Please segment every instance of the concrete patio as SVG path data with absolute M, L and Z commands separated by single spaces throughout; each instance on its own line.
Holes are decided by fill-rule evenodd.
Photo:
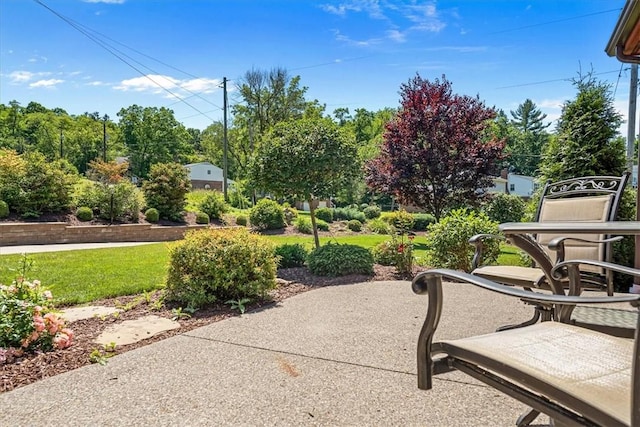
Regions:
M 278 306 L 218 322 L 111 358 L 106 366 L 92 365 L 50 378 L 0 395 L 0 425 L 22 426 L 41 425 L 352 425 L 510 426 L 526 407 L 458 372 L 438 376 L 432 391 L 417 390 L 415 361 L 416 341 L 426 310 L 426 298 L 412 293 L 409 282 L 390 282 L 371 282 L 317 289 L 288 299 Z M 440 328 L 443 337 L 451 338 L 493 331 L 497 326 L 526 319 L 532 311 L 520 302 L 462 284 L 450 283 L 445 288 L 445 309 Z M 548 421 L 542 416 L 539 425 Z

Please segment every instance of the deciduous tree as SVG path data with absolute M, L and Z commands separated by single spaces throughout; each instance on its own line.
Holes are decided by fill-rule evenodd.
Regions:
M 401 86 L 401 106 L 395 118 L 387 125 L 381 150 L 378 156 L 366 164 L 366 179 L 368 184 L 376 190 L 396 196 L 401 202 L 423 208 L 439 219 L 447 209 L 462 204 L 474 203 L 481 195 L 482 190 L 492 185 L 491 175 L 497 172 L 497 164 L 503 157 L 503 142 L 490 135 L 487 129 L 496 114 L 494 110 L 485 106 L 478 98 L 454 94 L 449 81 L 443 76 L 442 80 L 429 81 L 417 76 Z
M 355 142 L 348 134 L 340 130 L 334 122 L 326 118 L 309 119 L 305 118 L 281 123 L 275 126 L 266 139 L 266 143 L 260 147 L 250 167 L 251 179 L 257 186 L 278 196 L 286 196 L 304 200 L 309 203 L 316 247 L 319 245 L 313 202 L 319 198 L 327 198 L 335 194 L 357 171 L 359 167 Z

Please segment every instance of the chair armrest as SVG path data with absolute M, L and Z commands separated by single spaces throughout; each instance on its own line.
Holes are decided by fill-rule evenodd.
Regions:
M 557 237 L 551 240 L 547 245 L 550 250 L 556 251 L 556 259 L 558 263 L 564 261 L 565 254 L 564 245 L 565 241 L 571 241 L 587 243 L 609 243 L 621 240 L 623 239 L 623 236 L 616 236 L 611 238 L 603 239 L 586 239 L 571 237 Z
M 444 277 L 457 281 L 474 285 L 487 290 L 522 299 L 529 302 L 547 303 L 568 305 L 583 304 L 593 304 L 616 303 L 628 302 L 634 305 L 640 305 L 640 294 L 633 294 L 617 296 L 589 297 L 551 294 L 535 292 L 499 284 L 484 278 L 456 270 L 444 269 L 433 269 L 418 274 L 412 281 L 412 289 L 417 294 L 429 294 L 429 283 L 433 282 L 432 278 L 440 278 Z M 601 264 L 610 264 L 616 267 L 616 271 L 620 271 L 629 268 L 614 264 L 595 261 Z M 583 262 L 578 260 L 566 261 L 566 264 Z M 640 277 L 640 270 L 630 269 L 635 271 Z M 554 270 L 563 266 L 565 264 L 560 264 Z
M 636 277 L 640 277 L 640 269 L 632 268 L 609 262 L 585 259 L 577 259 L 573 260 L 569 260 L 558 263 L 551 271 L 552 276 L 557 279 L 559 278 L 566 277 L 566 272 L 571 266 L 590 265 Z
M 468 241 L 470 244 L 475 246 L 475 251 L 474 255 L 472 259 L 472 271 L 482 265 L 483 252 L 484 246 L 483 239 L 494 239 L 505 240 L 504 236 L 493 234 L 478 234 L 471 237 Z

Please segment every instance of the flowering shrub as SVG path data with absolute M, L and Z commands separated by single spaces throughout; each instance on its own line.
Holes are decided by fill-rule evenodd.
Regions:
M 69 347 L 73 340 L 73 332 L 65 327 L 64 320 L 52 311 L 52 295 L 50 291 L 43 288 L 38 280 L 29 281 L 22 277 L 18 277 L 10 286 L 0 285 L 0 364 L 9 363 L 14 357 L 18 357 L 26 352 L 39 351 L 49 351 L 53 349 L 63 349 Z
M 376 246 L 372 250 L 375 262 L 382 265 L 395 266 L 398 272 L 402 274 L 407 274 L 412 272 L 414 260 L 413 249 L 413 243 L 414 235 L 409 235 L 406 239 L 404 234 L 400 234 L 400 237 L 393 235 L 390 240 L 383 242 Z

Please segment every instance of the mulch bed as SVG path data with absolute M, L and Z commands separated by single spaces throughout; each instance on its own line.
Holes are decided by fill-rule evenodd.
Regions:
M 161 296 L 159 291 L 146 296 L 129 296 L 97 301 L 90 304 L 126 308 L 116 316 L 96 317 L 69 323 L 68 327 L 75 333 L 73 345 L 67 349 L 38 354 L 27 355 L 0 366 L 0 393 L 30 384 L 42 379 L 69 371 L 100 360 L 100 356 L 107 356 L 123 353 L 181 333 L 231 317 L 240 315 L 237 310 L 231 310 L 228 305 L 220 304 L 196 311 L 191 317 L 178 319 L 180 328 L 164 332 L 142 341 L 116 348 L 114 352 L 107 353 L 104 348 L 93 342 L 106 326 L 152 314 L 172 319 L 176 315 L 172 310 L 176 306 L 166 305 L 157 310 L 153 303 Z M 305 267 L 278 270 L 278 286 L 271 292 L 266 300 L 247 305 L 247 311 L 274 306 L 289 297 L 314 289 L 326 286 L 339 285 L 378 280 L 409 280 L 409 278 L 400 276 L 395 272 L 395 268 L 376 265 L 374 275 L 352 275 L 333 278 L 313 276 Z M 94 361 L 90 361 L 92 353 Z

